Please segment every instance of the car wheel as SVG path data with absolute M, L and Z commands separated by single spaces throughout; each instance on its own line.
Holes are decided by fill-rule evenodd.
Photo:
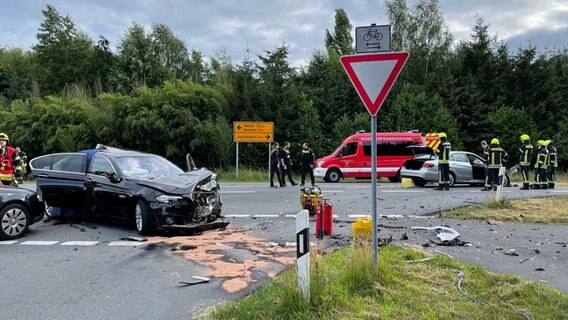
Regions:
M 339 181 L 341 177 L 341 172 L 337 169 L 329 169 L 326 175 L 327 180 L 330 182 L 334 182 L 334 183 Z
M 450 181 L 449 186 L 452 187 L 454 186 L 456 179 L 455 174 L 452 172 L 450 172 Z
M 53 207 L 46 204 L 45 207 L 45 214 L 47 218 L 52 219 L 53 219 L 53 215 L 52 214 Z
M 389 181 L 393 183 L 398 182 L 402 181 L 401 180 L 400 172 L 400 168 L 397 172 L 396 176 L 394 177 L 388 177 Z
M 422 180 L 414 179 L 413 182 L 413 184 L 420 187 L 424 187 L 426 185 L 426 181 Z
M 27 209 L 23 206 L 19 204 L 10 204 L 3 208 L 0 212 L 0 239 L 10 240 L 18 238 L 22 236 L 27 230 L 29 226 L 30 220 L 30 215 Z
M 139 199 L 136 204 L 135 211 L 135 223 L 137 231 L 141 235 L 149 235 L 154 231 L 155 227 L 155 223 L 154 218 L 148 205 L 145 200 Z

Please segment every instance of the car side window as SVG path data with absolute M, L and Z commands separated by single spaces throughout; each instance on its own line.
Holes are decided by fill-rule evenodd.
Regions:
M 34 159 L 30 162 L 30 166 L 34 169 L 43 170 L 50 170 L 63 172 L 76 173 L 85 173 L 85 154 L 58 153 L 60 154 L 56 154 L 41 156 Z
M 116 173 L 115 172 L 114 168 L 110 162 L 106 157 L 99 155 L 95 155 L 93 159 L 91 164 L 91 168 L 88 173 L 93 173 L 97 175 L 101 175 L 108 176 L 112 173 Z
M 484 161 L 476 156 L 471 154 L 467 154 L 468 159 L 470 163 L 471 164 L 477 166 L 483 166 L 485 165 Z
M 342 148 L 340 155 L 343 156 L 353 155 L 357 153 L 357 147 L 358 143 L 356 142 L 352 143 L 349 143 Z
M 450 161 L 463 162 L 469 163 L 469 160 L 468 160 L 466 155 L 462 153 L 454 153 L 450 155 L 449 159 Z

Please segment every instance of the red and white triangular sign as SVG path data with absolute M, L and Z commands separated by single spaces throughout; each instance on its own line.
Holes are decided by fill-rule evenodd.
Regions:
M 375 116 L 396 80 L 409 56 L 409 52 L 391 52 L 387 53 L 363 54 L 341 56 L 340 60 L 351 81 L 371 116 Z

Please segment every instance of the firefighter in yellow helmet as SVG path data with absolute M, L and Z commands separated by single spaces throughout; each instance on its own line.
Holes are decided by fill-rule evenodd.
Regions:
M 557 158 L 557 150 L 553 145 L 553 141 L 551 140 L 547 140 L 546 142 L 547 146 L 547 150 L 549 155 L 549 162 L 547 179 L 548 181 L 548 188 L 550 189 L 554 189 L 555 185 L 555 177 L 556 169 L 558 165 Z
M 438 156 L 438 166 L 439 180 L 438 187 L 434 190 L 449 190 L 450 182 L 449 159 L 450 154 L 451 150 L 451 144 L 447 140 L 447 136 L 444 132 L 442 132 L 438 135 L 441 141 L 441 143 L 436 152 Z
M 519 164 L 521 173 L 523 180 L 523 186 L 519 189 L 524 190 L 528 190 L 530 186 L 529 178 L 529 174 L 532 156 L 533 147 L 530 141 L 530 137 L 526 134 L 522 134 L 520 137 L 521 144 L 519 148 Z
M 535 183 L 530 187 L 533 189 L 548 189 L 547 173 L 549 157 L 548 156 L 549 153 L 546 147 L 546 142 L 543 140 L 539 140 L 537 143 L 538 151 L 537 155 L 537 159 L 534 167 L 536 172 L 535 173 Z
M 485 181 L 485 185 L 482 191 L 489 191 L 493 189 L 496 190 L 499 183 L 499 169 L 503 166 L 503 162 L 507 162 L 509 157 L 506 151 L 500 147 L 500 141 L 496 138 L 492 138 L 488 153 L 487 163 L 488 173 Z
M 0 133 L 0 180 L 3 185 L 17 185 L 18 183 L 16 179 L 20 179 L 23 177 L 20 157 L 18 153 L 14 148 L 9 145 L 9 139 L 8 135 L 4 133 Z

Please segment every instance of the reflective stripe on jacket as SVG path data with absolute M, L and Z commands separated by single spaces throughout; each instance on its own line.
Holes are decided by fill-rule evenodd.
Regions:
M 492 145 L 489 150 L 488 168 L 501 168 L 503 163 L 504 162 L 508 161 L 508 155 L 505 151 L 505 150 L 497 146 Z
M 530 166 L 531 161 L 532 157 L 533 147 L 530 143 L 523 143 L 519 148 L 519 162 L 520 166 Z
M 438 156 L 438 164 L 449 164 L 449 157 L 451 150 L 451 144 L 447 141 L 445 141 L 441 143 L 440 148 L 437 152 Z

